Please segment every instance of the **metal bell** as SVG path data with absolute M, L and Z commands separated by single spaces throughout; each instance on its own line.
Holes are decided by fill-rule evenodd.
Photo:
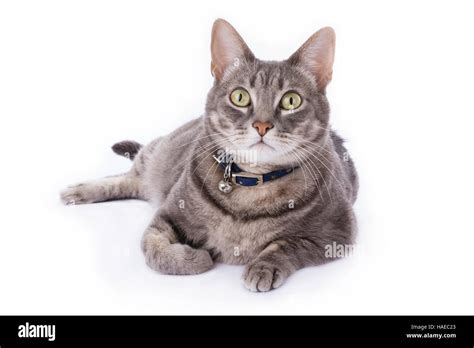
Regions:
M 232 191 L 233 187 L 232 188 L 232 183 L 227 181 L 221 180 L 218 185 L 219 190 L 225 194 L 230 193 Z

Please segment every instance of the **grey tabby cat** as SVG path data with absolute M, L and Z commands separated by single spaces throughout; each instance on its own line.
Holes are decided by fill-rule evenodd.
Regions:
M 356 170 L 344 147 L 342 139 L 329 129 L 329 107 L 325 92 L 327 84 L 331 81 L 335 46 L 335 34 L 332 28 L 323 28 L 309 38 L 300 49 L 284 62 L 264 61 L 256 59 L 239 34 L 228 22 L 218 18 L 213 26 L 211 47 L 212 59 L 211 67 L 215 80 L 207 98 L 205 115 L 189 122 L 168 135 L 157 139 L 145 146 L 132 141 L 124 141 L 113 146 L 114 151 L 133 160 L 133 167 L 127 173 L 69 187 L 60 194 L 64 203 L 80 204 L 132 198 L 145 200 L 158 204 L 156 213 L 144 234 L 141 245 L 148 267 L 165 274 L 197 274 L 209 270 L 215 262 L 246 265 L 243 277 L 244 284 L 249 290 L 262 292 L 277 288 L 295 271 L 306 266 L 321 264 L 330 260 L 325 254 L 328 245 L 345 245 L 353 243 L 356 227 L 352 206 L 356 198 L 358 187 Z M 230 153 L 253 153 L 253 163 L 226 155 Z M 215 156 L 219 151 L 227 156 Z

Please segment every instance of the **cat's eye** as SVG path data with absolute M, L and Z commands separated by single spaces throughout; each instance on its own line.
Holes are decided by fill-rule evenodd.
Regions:
M 250 105 L 250 95 L 245 89 L 239 88 L 233 91 L 230 96 L 231 102 L 235 105 L 239 107 L 245 107 L 249 105 Z
M 295 92 L 287 92 L 282 98 L 280 103 L 280 107 L 286 110 L 294 110 L 298 108 L 301 105 L 302 101 L 300 95 Z

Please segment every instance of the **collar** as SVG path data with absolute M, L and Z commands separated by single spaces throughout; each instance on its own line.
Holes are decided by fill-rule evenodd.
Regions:
M 213 156 L 220 166 L 225 172 L 230 171 L 230 178 L 232 183 L 241 185 L 242 186 L 256 186 L 261 185 L 265 183 L 285 176 L 293 172 L 297 167 L 282 169 L 277 170 L 263 174 L 256 174 L 243 171 L 238 165 L 231 160 L 229 161 L 227 160 L 227 156 Z

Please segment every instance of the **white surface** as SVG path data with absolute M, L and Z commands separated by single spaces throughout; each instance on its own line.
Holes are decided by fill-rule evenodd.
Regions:
M 473 102 L 474 60 L 472 2 L 462 1 L 233 1 L 2 1 L 0 7 L 0 147 L 2 151 L 0 213 L 0 314 L 375 314 L 474 314 L 474 280 L 472 276 L 474 235 L 472 215 L 473 179 Z M 109 148 L 114 142 L 128 138 L 146 142 L 171 130 L 202 113 L 207 91 L 212 82 L 209 70 L 209 45 L 211 24 L 216 17 L 226 18 L 238 29 L 256 55 L 263 59 L 285 59 L 321 26 L 332 25 L 338 35 L 333 83 L 329 88 L 333 125 L 346 137 L 361 176 L 361 188 L 356 210 L 360 223 L 359 244 L 362 251 L 354 258 L 296 272 L 281 289 L 265 294 L 249 293 L 241 284 L 242 267 L 219 265 L 204 275 L 182 277 L 158 275 L 146 267 L 138 243 L 153 212 L 145 202 L 128 201 L 69 207 L 60 206 L 57 193 L 66 184 L 125 171 L 130 163 L 114 155 Z

